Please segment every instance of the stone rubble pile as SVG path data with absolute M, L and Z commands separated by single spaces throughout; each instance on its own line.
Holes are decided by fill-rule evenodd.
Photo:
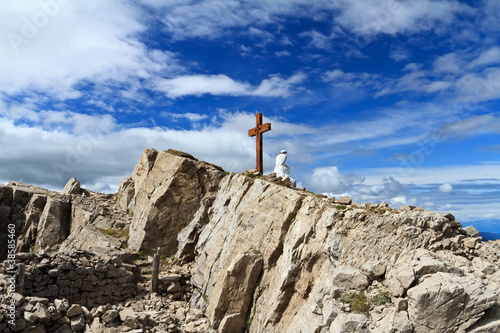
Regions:
M 123 304 L 113 304 L 109 303 L 92 308 L 77 304 L 70 304 L 67 299 L 52 299 L 30 296 L 25 297 L 20 294 L 16 293 L 13 298 L 15 300 L 16 314 L 12 324 L 6 309 L 0 308 L 0 332 L 4 333 L 15 332 L 38 333 L 52 332 L 59 333 L 84 332 L 91 333 L 99 333 L 103 332 L 112 333 L 128 332 L 133 333 L 150 332 L 194 333 L 208 330 L 210 323 L 200 310 L 190 308 L 186 302 L 172 301 L 166 297 L 156 294 L 146 298 L 131 299 Z
M 160 275 L 158 293 L 149 294 L 150 281 L 150 271 L 144 269 L 142 277 L 140 267 L 149 267 L 151 262 L 147 260 L 140 265 L 122 262 L 125 260 L 130 261 L 130 255 L 125 253 L 103 257 L 84 251 L 77 251 L 71 254 L 39 255 L 31 253 L 16 253 L 16 262 L 26 264 L 24 287 L 22 293 L 15 293 L 12 298 L 15 306 L 15 318 L 10 317 L 7 305 L 10 300 L 5 293 L 0 299 L 0 332 L 55 332 L 59 333 L 74 332 L 168 332 L 191 333 L 203 331 L 209 327 L 210 323 L 200 310 L 192 309 L 188 303 L 193 291 L 190 281 L 189 267 L 172 267 L 168 273 L 164 272 Z M 0 272 L 0 286 L 6 291 L 9 283 L 5 261 Z M 148 278 L 144 281 L 144 273 Z

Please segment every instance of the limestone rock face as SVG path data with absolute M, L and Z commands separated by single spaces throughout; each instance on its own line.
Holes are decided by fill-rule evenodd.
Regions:
M 487 289 L 485 285 L 479 280 L 472 280 L 466 277 L 461 277 L 447 273 L 438 273 L 425 276 L 421 283 L 407 292 L 410 300 L 408 309 L 410 320 L 414 323 L 416 332 L 457 332 L 464 331 L 468 328 L 484 315 L 486 310 L 490 309 L 494 305 L 498 298 L 493 291 Z
M 70 252 L 78 250 L 90 250 L 94 252 L 103 253 L 119 250 L 121 243 L 119 240 L 107 236 L 91 225 L 81 225 L 68 236 L 61 245 L 59 251 L 64 252 Z
M 80 194 L 80 182 L 75 178 L 71 178 L 64 187 L 61 192 L 61 194 L 65 194 L 69 195 L 74 194 L 76 195 Z
M 200 290 L 192 296 L 191 304 L 205 311 L 219 329 L 237 330 L 242 317 L 249 313 L 250 332 L 414 332 L 449 332 L 476 323 L 483 328 L 495 325 L 483 319 L 497 304 L 492 295 L 498 298 L 498 279 L 493 277 L 494 271 L 470 253 L 469 248 L 455 241 L 466 234 L 458 223 L 442 215 L 410 207 L 397 211 L 378 206 L 350 204 L 348 199 L 342 200 L 344 207 L 313 195 L 253 177 L 237 174 L 232 174 L 223 178 L 215 195 L 203 203 L 188 226 L 178 234 L 179 248 L 175 258 L 193 263 L 192 283 Z M 242 298 L 251 288 L 244 291 L 230 279 L 235 260 L 245 253 L 255 253 L 262 257 L 262 276 L 255 287 L 251 308 L 223 312 L 228 300 L 221 297 L 221 289 L 240 290 Z M 460 320 L 436 323 L 439 311 L 425 311 L 424 297 L 419 290 L 439 290 L 439 283 L 451 286 L 450 292 L 431 296 L 446 313 L 454 314 L 454 308 L 441 305 L 440 299 L 463 305 L 459 311 Z M 495 258 L 493 247 L 483 245 L 484 257 Z M 353 303 L 351 298 L 358 294 L 366 294 L 364 300 Z M 461 291 L 452 289 L 461 284 L 457 280 L 471 285 Z M 441 282 L 431 277 L 450 276 L 452 281 Z M 364 309 L 371 315 L 357 314 L 358 309 Z M 496 256 L 494 268 L 499 269 L 500 260 Z M 464 278 L 464 271 L 475 271 Z M 425 331 L 424 327 L 434 327 L 434 331 Z M 487 283 L 481 282 L 481 276 L 485 276 Z M 482 270 L 473 268 L 475 262 Z M 427 289 L 419 288 L 424 282 Z
M 38 231 L 35 246 L 39 249 L 47 251 L 53 251 L 57 250 L 60 244 L 68 237 L 70 230 L 70 223 L 71 209 L 69 200 L 64 197 L 56 197 L 48 199 L 39 221 L 38 226 Z
M 258 279 L 263 267 L 262 255 L 254 253 L 239 253 L 232 261 L 226 270 L 222 270 L 218 272 L 219 277 L 216 279 L 217 283 L 214 288 L 212 301 L 208 305 L 207 312 L 214 318 L 213 327 L 221 332 L 237 332 L 242 330 L 245 326 L 245 316 L 249 308 Z
M 177 234 L 181 228 L 189 223 L 200 206 L 202 200 L 207 194 L 216 190 L 219 182 L 225 176 L 224 172 L 210 164 L 179 156 L 163 151 L 158 151 L 146 149 L 132 175 L 135 191 L 133 199 L 133 221 L 130 228 L 130 237 L 127 245 L 132 249 L 153 252 L 160 246 L 163 254 L 170 255 L 177 251 Z M 119 193 L 119 197 L 127 194 Z
M 117 195 L 107 195 L 80 189 L 80 195 L 63 195 L 20 183 L 0 187 L 0 237 L 5 237 L 8 223 L 15 226 L 20 248 L 43 252 L 60 251 L 54 268 L 44 254 L 24 253 L 17 255 L 18 259 L 34 257 L 33 266 L 27 270 L 25 290 L 39 297 L 68 297 L 70 303 L 63 306 L 57 302 L 37 306 L 26 305 L 14 328 L 45 322 L 52 306 L 63 313 L 66 319 L 58 324 L 58 330 L 70 332 L 87 325 L 97 332 L 119 324 L 131 331 L 157 322 L 165 331 L 174 330 L 180 323 L 184 332 L 197 332 L 209 327 L 220 332 L 340 332 L 407 333 L 438 332 L 497 333 L 500 328 L 500 240 L 485 242 L 474 228 L 464 228 L 451 214 L 443 215 L 412 206 L 392 209 L 386 204 L 359 204 L 346 197 L 337 200 L 299 189 L 294 189 L 272 177 L 249 173 L 225 173 L 218 167 L 198 160 L 187 153 L 146 149 L 132 175 L 122 181 Z M 155 253 L 158 246 L 163 254 L 176 256 L 162 263 L 158 293 L 147 300 L 148 306 L 169 307 L 169 318 L 147 313 L 144 307 L 132 308 L 136 301 L 128 299 L 136 288 L 138 279 L 120 263 L 133 250 Z M 76 302 L 82 305 L 105 304 L 118 298 L 128 301 L 123 307 L 100 307 L 67 317 L 66 310 Z M 85 255 L 77 260 L 70 253 L 81 255 L 82 250 L 90 250 L 101 258 L 111 251 L 120 257 L 91 263 Z M 0 308 L 0 331 L 8 327 L 2 320 L 4 312 Z M 162 294 L 173 303 L 165 304 L 158 301 Z M 172 265 L 181 269 L 163 275 Z M 71 262 L 58 262 L 69 255 Z M 27 297 L 17 302 L 35 302 Z
M 135 192 L 134 183 L 132 179 L 132 177 L 126 177 L 120 182 L 119 189 L 117 193 L 117 200 L 119 205 L 121 209 L 125 211 L 130 210 L 130 206 L 134 197 Z

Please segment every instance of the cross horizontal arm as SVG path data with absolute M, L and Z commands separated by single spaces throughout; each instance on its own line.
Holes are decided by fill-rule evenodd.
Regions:
M 271 123 L 267 123 L 263 124 L 260 128 L 260 131 L 258 132 L 263 133 L 271 130 Z
M 248 131 L 248 136 L 252 137 L 257 135 L 258 131 L 257 132 L 257 128 L 253 128 L 249 130 Z

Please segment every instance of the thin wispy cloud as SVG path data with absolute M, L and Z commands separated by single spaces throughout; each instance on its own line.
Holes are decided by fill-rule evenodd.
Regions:
M 191 95 L 200 96 L 205 94 L 218 95 L 241 96 L 281 97 L 287 97 L 292 93 L 292 89 L 307 78 L 303 73 L 297 73 L 286 79 L 282 78 L 278 75 L 273 75 L 269 78 L 264 80 L 257 86 L 253 86 L 247 82 L 238 82 L 223 74 L 215 75 L 196 75 L 182 76 L 171 79 L 167 79 L 159 80 L 156 84 L 156 89 L 163 92 L 170 98 L 176 98 Z

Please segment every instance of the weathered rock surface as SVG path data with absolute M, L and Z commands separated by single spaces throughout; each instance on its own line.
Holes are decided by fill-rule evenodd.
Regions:
M 485 311 L 493 307 L 498 298 L 497 291 L 487 289 L 482 281 L 465 276 L 459 276 L 447 273 L 438 273 L 427 275 L 423 278 L 421 283 L 408 291 L 409 303 L 408 309 L 410 320 L 415 325 L 415 332 L 459 332 L 464 331 L 474 324 L 478 320 L 485 315 Z
M 70 230 L 70 211 L 71 213 L 70 201 L 64 197 L 53 197 L 48 199 L 39 221 L 38 224 L 35 248 L 46 251 L 53 251 L 57 250 L 59 245 L 68 237 Z
M 262 255 L 255 253 L 239 253 L 232 261 L 226 270 L 217 272 L 220 277 L 216 278 L 217 283 L 212 293 L 213 297 L 207 308 L 207 313 L 214 318 L 213 327 L 221 332 L 237 332 L 243 330 L 246 325 L 245 318 L 247 312 L 260 275 L 263 267 Z
M 131 249 L 151 252 L 155 252 L 157 246 L 161 248 L 162 254 L 171 255 L 177 251 L 177 235 L 181 228 L 189 223 L 200 206 L 200 203 L 205 196 L 217 190 L 218 184 L 225 174 L 222 170 L 212 165 L 189 158 L 184 157 L 168 152 L 145 149 L 140 161 L 134 170 L 132 177 L 135 191 L 131 206 L 134 216 L 130 229 L 130 237 L 127 244 Z M 123 187 L 124 192 L 117 193 L 119 198 L 128 197 L 128 187 Z
M 482 270 L 473 269 L 475 254 L 470 253 L 470 247 L 453 240 L 466 234 L 457 222 L 443 215 L 408 206 L 403 211 L 369 205 L 351 205 L 348 198 L 340 200 L 347 208 L 307 193 L 270 183 L 263 179 L 232 174 L 222 180 L 215 198 L 201 205 L 190 225 L 179 234 L 179 249 L 176 257 L 181 259 L 194 258 L 193 284 L 201 290 L 193 296 L 192 303 L 206 311 L 212 321 L 217 322 L 223 316 L 213 310 L 214 304 L 225 303 L 220 298 L 220 284 L 226 284 L 225 277 L 234 257 L 254 251 L 262 255 L 263 274 L 255 290 L 252 308 L 242 309 L 239 315 L 250 312 L 250 332 L 296 332 L 308 325 L 314 325 L 311 331 L 338 329 L 373 332 L 412 332 L 414 327 L 422 332 L 447 332 L 461 326 L 440 326 L 426 331 L 422 328 L 440 318 L 437 312 L 427 312 L 423 323 L 413 316 L 415 308 L 412 302 L 409 309 L 411 316 L 405 311 L 409 298 L 407 294 L 422 283 L 422 277 L 442 272 L 461 278 L 465 271 L 475 270 L 465 279 L 474 285 L 484 276 L 489 282 L 483 285 L 484 291 L 498 296 L 498 283 L 493 278 L 493 268 L 486 269 L 484 263 L 475 260 Z M 382 311 L 377 320 L 359 320 L 348 315 L 337 318 L 339 314 L 359 311 L 350 299 L 348 305 L 340 301 L 344 294 L 355 295 L 365 288 L 368 295 L 364 312 L 376 311 L 377 303 L 387 295 Z M 497 303 L 489 301 L 483 303 L 478 293 L 473 294 L 484 309 L 478 312 L 467 306 L 460 314 L 462 321 L 472 325 Z M 226 312 L 228 322 L 239 316 L 236 312 Z M 489 249 L 480 239 L 474 239 L 474 246 L 480 244 Z M 404 298 L 396 304 L 390 302 L 398 297 Z M 489 257 L 496 257 L 489 252 Z
M 357 204 L 347 197 L 335 200 L 303 190 L 293 189 L 273 177 L 253 173 L 225 174 L 220 168 L 197 160 L 189 154 L 174 151 L 162 152 L 146 149 L 132 176 L 123 180 L 116 196 L 104 195 L 81 189 L 79 194 L 62 195 L 26 185 L 12 184 L 0 187 L 0 230 L 10 223 L 15 225 L 20 247 L 27 249 L 65 252 L 70 259 L 48 257 L 20 254 L 18 260 L 39 260 L 27 269 L 26 295 L 15 300 L 23 309 L 10 328 L 0 312 L 0 329 L 29 329 L 37 323 L 48 322 L 47 315 L 53 309 L 62 316 L 56 320 L 59 332 L 70 331 L 85 326 L 95 332 L 129 331 L 153 329 L 176 332 L 198 332 L 210 328 L 224 332 L 368 332 L 498 332 L 500 327 L 500 241 L 485 242 L 474 228 L 462 228 L 453 215 L 433 213 L 412 205 L 393 210 L 386 204 Z M 121 258 L 106 259 L 106 252 L 138 250 L 148 253 L 155 252 L 158 246 L 163 254 L 176 256 L 164 260 L 158 293 L 138 299 L 123 291 L 147 284 L 122 276 Z M 82 306 L 82 313 L 69 317 L 66 312 L 75 304 Z M 81 249 L 99 253 L 100 259 L 87 259 Z M 184 273 L 168 271 L 179 263 Z M 56 323 L 51 315 L 49 325 Z
M 76 195 L 80 194 L 81 189 L 80 188 L 80 182 L 75 178 L 71 178 L 64 187 L 61 192 L 61 194 L 72 195 L 72 194 Z

